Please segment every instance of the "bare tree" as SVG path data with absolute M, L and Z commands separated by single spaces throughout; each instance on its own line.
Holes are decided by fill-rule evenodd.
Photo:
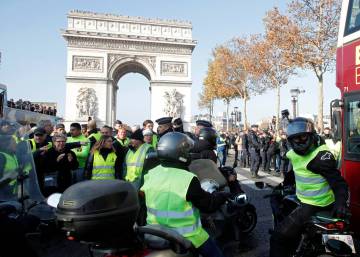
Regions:
M 296 37 L 295 51 L 291 50 L 290 52 L 296 62 L 301 66 L 314 72 L 318 81 L 318 127 L 322 132 L 323 128 L 323 87 L 324 73 L 334 70 L 335 65 L 336 43 L 337 39 L 341 6 L 341 0 L 293 0 L 288 6 L 289 20 L 298 27 L 299 34 Z

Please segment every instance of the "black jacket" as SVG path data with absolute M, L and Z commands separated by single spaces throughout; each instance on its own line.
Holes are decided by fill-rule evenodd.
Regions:
M 71 170 L 74 170 L 78 168 L 78 162 L 75 153 L 69 149 L 65 148 L 63 152 L 59 152 L 54 149 L 56 148 L 52 148 L 45 152 L 36 151 L 34 154 L 34 158 L 37 165 L 37 173 L 39 176 L 39 180 L 40 188 L 43 188 L 43 180 L 44 176 L 48 173 L 57 173 L 58 191 L 62 192 L 71 185 Z M 63 154 L 64 152 L 65 156 L 58 162 L 57 159 L 59 155 Z M 69 163 L 67 156 L 69 153 L 72 157 L 72 161 Z
M 248 135 L 249 149 L 254 148 L 256 150 L 260 150 L 261 146 L 260 141 L 258 137 L 254 131 L 249 131 Z
M 214 148 L 208 141 L 199 139 L 201 140 L 196 141 L 196 142 L 191 152 L 192 156 L 192 159 L 208 159 L 213 160 L 216 164 L 217 162 L 217 157 L 214 151 Z
M 245 134 L 242 136 L 242 149 L 244 150 L 248 150 L 249 147 L 248 136 L 249 135 Z

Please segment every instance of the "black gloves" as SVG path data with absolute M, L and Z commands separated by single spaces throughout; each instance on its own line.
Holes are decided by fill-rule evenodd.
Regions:
M 217 191 L 213 193 L 215 196 L 221 198 L 223 201 L 224 202 L 230 198 L 231 198 L 232 194 L 229 192 L 219 191 L 221 192 Z
M 350 214 L 350 212 L 346 204 L 339 204 L 335 203 L 335 204 L 332 211 L 332 216 L 338 218 L 342 219 L 347 218 Z

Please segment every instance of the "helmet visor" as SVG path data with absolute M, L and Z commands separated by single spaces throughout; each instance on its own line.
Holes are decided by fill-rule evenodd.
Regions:
M 290 138 L 300 134 L 307 133 L 313 133 L 314 131 L 313 127 L 311 123 L 312 122 L 302 121 L 300 122 L 292 122 L 288 125 L 287 130 L 287 134 L 289 139 Z

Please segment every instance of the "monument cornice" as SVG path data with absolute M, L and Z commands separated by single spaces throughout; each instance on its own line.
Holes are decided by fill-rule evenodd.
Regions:
M 68 47 L 81 48 L 95 49 L 118 50 L 131 51 L 135 52 L 158 53 L 163 53 L 185 55 L 191 55 L 196 45 L 197 44 L 170 42 L 163 42 L 148 40 L 138 40 L 126 38 L 100 37 L 75 34 L 70 34 L 64 33 L 63 36 L 67 41 Z
M 161 43 L 181 45 L 187 45 L 195 47 L 197 43 L 197 40 L 186 39 L 168 38 L 160 37 L 144 36 L 134 35 L 118 34 L 112 33 L 92 32 L 88 31 L 68 30 L 61 30 L 63 37 L 67 38 L 70 37 L 84 37 L 88 38 L 107 39 L 125 40 L 132 41 L 144 42 L 145 41 L 151 43 L 151 42 L 156 43 Z
M 112 21 L 116 21 L 136 23 L 147 24 L 159 25 L 166 26 L 172 26 L 188 28 L 192 28 L 192 23 L 188 21 L 176 20 L 177 19 L 171 20 L 155 18 L 147 18 L 136 16 L 129 16 L 112 14 L 106 13 L 106 14 L 87 11 L 75 10 L 71 10 L 68 14 L 68 18 L 79 18 L 92 19 Z

